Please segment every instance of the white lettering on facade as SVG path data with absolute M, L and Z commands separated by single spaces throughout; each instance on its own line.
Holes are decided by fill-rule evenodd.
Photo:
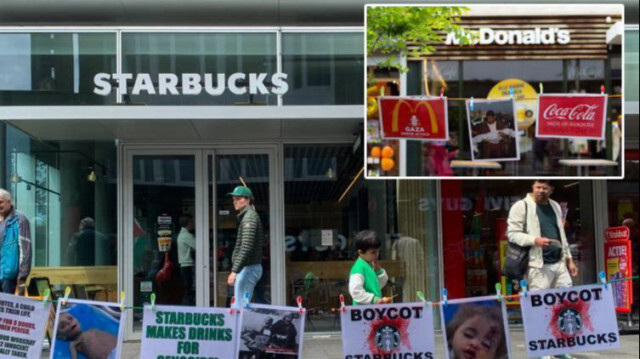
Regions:
M 152 76 L 147 73 L 140 73 L 135 75 L 128 73 L 115 74 L 99 73 L 94 76 L 94 93 L 103 96 L 108 96 L 112 91 L 113 83 L 117 87 L 122 95 L 139 95 L 144 93 L 150 95 L 200 95 L 204 89 L 206 93 L 212 96 L 218 96 L 223 94 L 225 90 L 237 95 L 242 95 L 248 93 L 254 95 L 258 94 L 263 95 L 269 94 L 282 95 L 288 91 L 287 74 L 281 73 L 276 73 L 271 76 L 269 84 L 267 81 L 268 73 L 235 73 L 228 75 L 222 73 L 216 74 L 216 82 L 214 87 L 214 74 L 208 73 L 204 74 L 204 86 L 203 84 L 203 75 L 195 73 L 184 73 L 180 76 L 170 73 L 158 73 L 157 78 L 157 91 L 154 85 Z M 133 89 L 128 88 L 128 81 L 133 81 Z
M 495 30 L 491 28 L 481 28 L 476 31 L 471 31 L 474 35 L 469 38 L 473 45 L 489 45 L 493 44 L 502 45 L 552 45 L 556 44 L 565 45 L 570 42 L 570 31 L 558 28 L 549 28 L 547 29 L 537 28 L 530 30 Z M 460 39 L 453 33 L 449 33 L 445 41 L 446 45 L 460 45 Z

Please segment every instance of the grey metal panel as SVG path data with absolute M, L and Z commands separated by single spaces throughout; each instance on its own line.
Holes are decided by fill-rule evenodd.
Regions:
M 10 0 L 2 0 L 0 4 L 0 25 L 114 25 L 217 26 L 327 26 L 331 25 L 356 26 L 363 25 L 363 5 L 369 3 L 392 3 L 393 0 L 206 0 Z M 625 4 L 626 23 L 638 24 L 638 15 L 639 5 L 637 0 L 566 0 L 561 3 Z M 483 0 L 476 3 L 529 3 L 532 1 L 498 0 Z M 447 3 L 474 3 L 469 0 L 454 0 Z M 429 3 L 429 1 L 417 1 L 405 0 L 401 3 Z M 558 3 L 554 0 L 540 0 L 535 3 Z

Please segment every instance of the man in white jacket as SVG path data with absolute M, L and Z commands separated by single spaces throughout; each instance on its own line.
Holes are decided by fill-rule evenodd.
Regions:
M 572 283 L 571 276 L 577 276 L 578 270 L 573 261 L 569 248 L 564 229 L 564 222 L 560 205 L 549 198 L 553 192 L 553 186 L 547 180 L 536 180 L 532 187 L 532 191 L 522 200 L 515 203 L 509 212 L 508 225 L 508 240 L 521 246 L 530 247 L 527 276 L 529 289 L 534 290 L 570 287 Z
M 549 180 L 536 180 L 532 187 L 532 193 L 527 194 L 525 198 L 515 203 L 509 212 L 507 233 L 509 241 L 524 247 L 530 247 L 527 275 L 528 286 L 531 291 L 544 289 L 572 287 L 572 277 L 577 276 L 578 270 L 573 261 L 569 248 L 564 229 L 564 223 L 561 206 L 557 202 L 549 199 L 554 190 Z M 572 358 L 568 354 L 559 358 Z
M 524 247 L 530 247 L 529 254 L 529 267 L 527 271 L 527 283 L 531 291 L 544 289 L 572 287 L 571 277 L 578 276 L 578 269 L 574 263 L 564 230 L 564 220 L 562 214 L 562 209 L 558 203 L 550 198 L 554 188 L 548 180 L 536 180 L 533 184 L 533 192 L 528 194 L 525 198 L 515 203 L 509 212 L 507 232 L 509 241 Z M 574 357 L 569 355 L 563 355 L 558 358 L 569 359 Z

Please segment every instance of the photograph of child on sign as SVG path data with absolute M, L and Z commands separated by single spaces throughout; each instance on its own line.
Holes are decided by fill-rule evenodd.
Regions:
M 466 103 L 468 127 L 469 127 L 471 152 L 473 161 L 516 161 L 520 159 L 519 142 L 519 138 L 515 118 L 514 102 L 510 99 L 506 100 L 467 100 Z
M 51 351 L 51 359 L 115 359 L 119 357 L 125 318 L 117 304 L 84 301 L 69 299 L 66 305 L 59 302 L 55 324 L 54 341 Z
M 249 308 L 244 310 L 242 323 L 240 348 L 238 358 L 243 359 L 289 359 L 301 357 L 301 339 L 303 335 L 303 327 L 304 315 L 296 308 L 266 306 L 254 304 Z
M 480 359 L 505 359 L 510 358 L 507 316 L 504 301 L 499 301 L 494 297 L 480 297 L 448 301 L 447 305 L 441 305 L 441 314 L 444 328 L 446 328 L 446 336 L 444 336 L 447 359 L 465 359 L 469 358 Z

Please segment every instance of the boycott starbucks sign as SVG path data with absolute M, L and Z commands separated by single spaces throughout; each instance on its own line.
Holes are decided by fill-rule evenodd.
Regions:
M 395 358 L 418 359 L 433 359 L 435 355 L 435 346 L 432 308 L 422 303 L 403 303 L 399 304 L 352 306 L 347 306 L 345 312 L 341 314 L 344 359 L 378 359 Z
M 155 308 L 145 307 L 144 312 L 141 351 L 141 358 L 156 359 L 219 359 L 234 358 L 237 344 L 239 323 L 241 323 L 241 313 L 230 314 L 228 309 L 173 306 L 156 306 Z
M 50 301 L 45 307 L 41 301 L 0 293 L 0 358 L 40 358 L 42 350 L 43 341 L 51 307 Z
M 612 349 L 620 346 L 618 330 L 614 308 L 611 286 L 605 287 L 601 285 L 590 285 L 570 288 L 535 291 L 521 298 L 522 310 L 528 356 L 533 357 L 574 353 L 575 352 Z

